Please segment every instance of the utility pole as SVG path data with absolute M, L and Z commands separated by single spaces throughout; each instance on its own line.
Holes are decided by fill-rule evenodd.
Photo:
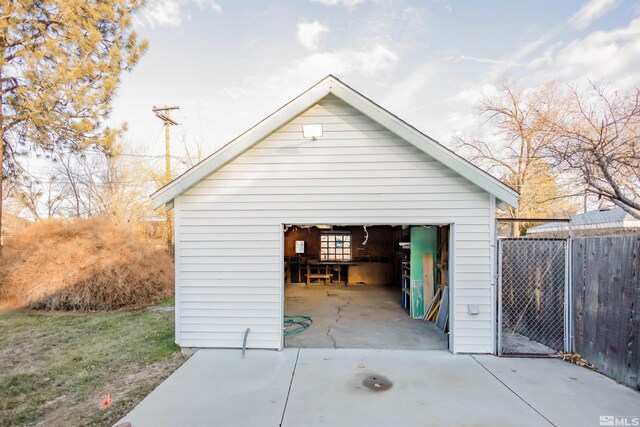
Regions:
M 162 120 L 165 130 L 165 176 L 164 185 L 168 184 L 171 180 L 170 142 L 170 131 L 169 129 L 171 125 L 178 125 L 178 123 L 169 116 L 171 110 L 176 110 L 180 108 L 176 106 L 155 107 L 155 105 L 152 110 L 156 116 Z M 165 214 L 166 218 L 167 238 L 167 246 L 169 251 L 173 252 L 173 226 L 172 215 L 170 211 L 166 210 Z

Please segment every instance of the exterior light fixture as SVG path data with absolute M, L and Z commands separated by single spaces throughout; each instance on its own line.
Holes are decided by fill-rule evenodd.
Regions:
M 322 124 L 310 124 L 306 125 L 302 126 L 303 133 L 303 137 L 309 139 L 313 139 L 311 140 L 316 141 L 318 137 L 322 137 L 323 133 L 323 129 Z

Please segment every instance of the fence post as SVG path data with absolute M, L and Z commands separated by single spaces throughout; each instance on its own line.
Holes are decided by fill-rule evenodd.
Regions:
M 567 246 L 565 258 L 565 287 L 568 289 L 565 295 L 565 299 L 567 306 L 565 313 L 565 323 L 566 327 L 565 334 L 565 352 L 575 352 L 574 313 L 573 292 L 572 267 L 572 259 L 573 247 L 572 243 L 573 239 L 573 231 L 572 222 L 571 219 L 568 223 L 568 238 L 566 244 Z
M 497 353 L 499 357 L 503 354 L 503 350 L 502 321 L 502 278 L 502 242 L 499 238 L 497 241 L 498 255 L 497 288 L 497 295 L 498 299 L 497 310 L 498 310 L 497 317 Z
M 572 306 L 571 277 L 571 269 L 570 265 L 571 255 L 571 238 L 569 237 L 565 242 L 565 249 L 564 254 L 565 260 L 564 301 L 564 352 L 571 352 L 573 349 L 573 328 L 572 313 L 573 313 Z

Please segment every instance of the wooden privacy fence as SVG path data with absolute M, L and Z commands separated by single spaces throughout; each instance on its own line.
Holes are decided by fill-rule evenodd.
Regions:
M 640 235 L 585 237 L 572 239 L 571 257 L 572 261 L 572 301 L 574 309 L 574 336 L 575 350 L 597 367 L 602 373 L 635 389 L 640 389 Z

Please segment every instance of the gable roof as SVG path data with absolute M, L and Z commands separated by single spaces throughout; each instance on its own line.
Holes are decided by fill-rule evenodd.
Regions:
M 506 204 L 516 207 L 518 198 L 517 192 L 486 172 L 461 157 L 345 84 L 333 75 L 329 75 L 319 82 L 242 134 L 234 139 L 152 195 L 153 207 L 157 208 L 165 204 L 169 206 L 173 199 L 234 159 L 263 139 L 317 103 L 327 95 L 332 94 L 433 158 L 459 174 L 490 194 L 494 195 L 498 203 L 502 205 Z

